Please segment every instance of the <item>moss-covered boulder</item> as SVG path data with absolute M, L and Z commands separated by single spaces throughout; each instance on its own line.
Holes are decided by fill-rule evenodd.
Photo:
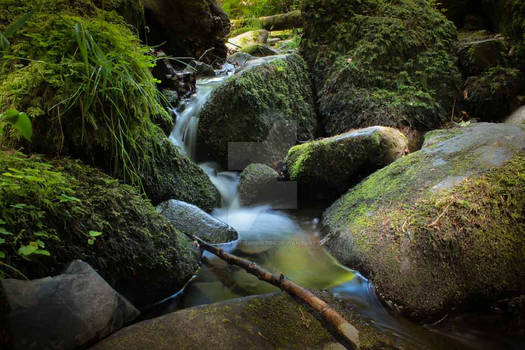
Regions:
M 184 236 L 171 225 L 158 213 L 148 200 L 139 195 L 135 189 L 123 184 L 99 171 L 74 160 L 65 159 L 49 159 L 35 155 L 30 157 L 17 153 L 0 151 L 0 277 L 27 278 L 33 279 L 59 274 L 67 263 L 75 259 L 82 259 L 95 268 L 107 282 L 137 306 L 157 301 L 174 293 L 192 276 L 198 266 L 198 256 Z
M 230 30 L 230 22 L 227 15 L 218 4 L 216 0 L 186 0 L 182 1 L 164 0 L 143 0 L 148 31 L 145 35 L 151 44 L 162 44 L 162 49 L 172 56 L 200 58 L 207 64 L 224 62 L 227 52 L 225 42 Z
M 311 68 L 320 111 L 325 131 L 331 136 L 350 129 L 377 125 L 396 127 L 408 127 L 420 130 L 436 128 L 450 114 L 455 96 L 459 90 L 461 76 L 457 68 L 453 52 L 456 33 L 455 26 L 426 0 L 401 0 L 397 1 L 375 0 L 354 1 L 340 0 L 305 0 L 302 11 L 305 18 L 304 33 L 299 50 Z
M 459 31 L 459 42 L 458 49 L 459 65 L 464 78 L 463 94 L 457 101 L 456 110 L 465 111 L 469 117 L 481 121 L 499 121 L 506 117 L 521 104 L 520 96 L 525 90 L 525 76 L 520 68 L 519 59 L 510 48 L 512 44 L 499 34 L 494 34 L 485 30 L 473 31 L 464 31 Z
M 263 57 L 267 56 L 276 55 L 277 53 L 276 51 L 266 45 L 260 44 L 257 44 L 253 45 L 247 46 L 242 49 L 242 52 L 247 53 L 253 56 L 258 57 Z
M 465 82 L 463 103 L 471 118 L 475 118 L 481 121 L 498 121 L 507 116 L 520 105 L 519 95 L 525 91 L 525 76 L 519 69 L 507 66 L 494 66 L 483 72 L 479 75 L 468 77 Z
M 239 199 L 243 205 L 252 205 L 256 204 L 267 203 L 279 197 L 277 186 L 279 178 L 279 173 L 267 165 L 254 163 L 256 164 L 251 164 L 242 171 L 240 175 L 239 194 Z
M 515 52 L 518 56 L 525 57 L 525 2 L 518 0 L 443 0 L 439 2 L 439 7 L 444 9 L 447 17 L 454 21 L 457 27 L 461 28 L 468 24 L 468 18 L 472 14 L 476 14 L 481 17 L 486 24 L 486 29 L 496 32 L 502 33 L 511 41 L 512 45 L 516 48 Z
M 273 143 L 268 146 L 269 159 L 255 160 L 257 151 L 249 152 L 250 144 L 245 144 L 240 150 L 242 154 L 230 155 L 230 158 L 247 157 L 246 162 L 238 161 L 244 165 L 234 169 L 242 169 L 247 165 L 254 162 L 268 163 L 283 158 L 291 145 L 295 144 L 296 140 L 307 140 L 312 138 L 316 129 L 316 115 L 314 109 L 310 78 L 305 62 L 300 56 L 291 54 L 250 60 L 243 69 L 217 87 L 200 113 L 200 120 L 198 129 L 199 151 L 206 154 L 206 159 L 214 159 L 226 165 L 228 161 L 228 142 L 250 143 L 254 146 L 271 138 Z M 239 159 L 229 159 L 234 162 Z
M 469 39 L 466 33 L 461 33 L 461 40 L 459 44 L 459 50 L 458 54 L 459 58 L 459 66 L 464 76 L 478 75 L 490 68 L 499 65 L 504 64 L 507 59 L 507 54 L 509 50 L 509 47 L 506 41 L 501 37 L 494 37 L 487 33 L 486 37 L 479 40 L 475 35 L 480 32 L 474 32 L 472 41 L 467 39 Z
M 109 174 L 144 189 L 154 202 L 172 198 L 187 200 L 209 210 L 218 202 L 218 195 L 210 181 L 198 167 L 176 151 L 157 124 L 169 124 L 171 117 L 160 103 L 161 97 L 150 71 L 154 61 L 121 16 L 112 9 L 123 1 L 103 1 L 43 0 L 27 2 L 1 0 L 0 30 L 4 31 L 8 25 L 25 18 L 23 25 L 9 37 L 10 47 L 7 53 L 0 58 L 0 111 L 12 108 L 26 112 L 31 117 L 33 125 L 32 143 L 24 145 L 27 151 L 56 155 L 65 155 L 74 157 L 101 168 Z M 9 134 L 4 134 L 0 142 L 9 146 L 20 146 L 22 142 Z
M 219 192 L 201 168 L 187 157 L 180 152 L 179 148 L 175 147 L 169 139 L 165 138 L 160 138 L 155 142 L 158 142 L 157 151 L 154 158 L 150 160 L 150 167 L 144 177 L 143 185 L 146 193 L 153 203 L 155 205 L 170 199 L 178 199 L 195 205 L 209 212 L 220 206 L 221 200 Z
M 154 319 L 135 324 L 120 331 L 94 346 L 92 350 L 116 350 L 189 348 L 212 349 L 346 349 L 319 320 L 319 315 L 315 314 L 307 305 L 297 301 L 283 292 L 243 298 L 185 309 Z M 328 292 L 316 292 L 316 294 L 335 308 L 359 331 L 359 339 L 360 349 L 418 349 L 432 344 L 438 348 L 455 348 L 452 342 L 447 342 L 435 335 L 414 331 L 411 335 L 418 338 L 424 345 L 409 342 L 404 338 L 396 337 L 361 318 L 357 312 L 337 299 Z
M 343 134 L 306 143 L 292 147 L 289 151 L 285 161 L 287 170 L 290 180 L 297 181 L 300 186 L 306 187 L 307 192 L 326 195 L 331 194 L 341 194 L 348 190 L 353 182 L 361 178 L 405 155 L 408 150 L 408 142 L 406 137 L 398 130 L 386 127 L 376 127 L 349 131 Z
M 346 193 L 324 213 L 322 222 L 324 238 L 322 243 L 341 262 L 364 273 L 372 279 L 380 295 L 395 302 L 413 316 L 429 317 L 469 301 L 480 302 L 523 293 L 525 289 L 525 227 L 523 219 L 525 176 L 525 126 L 482 123 L 463 128 L 434 131 L 428 134 L 422 149 L 403 158 L 376 172 Z

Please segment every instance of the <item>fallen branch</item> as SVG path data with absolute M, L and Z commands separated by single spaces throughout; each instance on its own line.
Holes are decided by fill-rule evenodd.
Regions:
M 238 266 L 242 268 L 259 279 L 269 283 L 294 296 L 299 298 L 309 305 L 320 314 L 325 321 L 336 329 L 339 335 L 349 343 L 355 349 L 359 349 L 359 334 L 358 330 L 343 318 L 337 311 L 332 308 L 325 302 L 309 291 L 292 281 L 287 279 L 283 274 L 273 274 L 250 261 L 225 252 L 221 249 L 209 244 L 198 237 L 191 234 L 185 234 L 191 239 L 197 243 L 200 248 L 210 252 L 230 264 Z

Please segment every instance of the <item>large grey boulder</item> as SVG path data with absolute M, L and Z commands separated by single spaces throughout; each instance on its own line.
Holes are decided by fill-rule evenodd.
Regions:
M 227 224 L 215 218 L 194 205 L 184 202 L 176 200 L 169 200 L 157 206 L 157 210 L 166 217 L 168 221 L 174 225 L 179 230 L 186 233 L 195 235 L 204 240 L 211 243 L 223 243 L 235 240 L 239 237 L 236 230 Z
M 161 317 L 136 324 L 124 329 L 94 346 L 91 350 L 133 350 L 152 349 L 156 350 L 183 349 L 345 349 L 311 312 L 307 305 L 298 302 L 285 293 L 276 293 L 243 298 L 181 310 Z M 337 308 L 344 316 L 359 332 L 360 349 L 419 349 L 421 345 L 410 344 L 403 338 L 396 338 L 389 332 L 383 332 L 371 323 L 363 319 L 355 312 L 327 292 L 315 292 L 332 306 Z M 434 336 L 430 335 L 434 341 L 434 345 L 449 349 L 451 344 L 443 343 Z
M 344 193 L 359 176 L 365 176 L 405 155 L 408 151 L 408 140 L 400 131 L 392 128 L 375 126 L 363 129 L 349 131 L 343 134 L 306 143 L 292 147 L 289 151 L 285 161 L 288 173 L 291 180 L 307 187 L 312 191 L 325 193 L 327 190 L 339 194 Z
M 251 163 L 257 162 L 267 164 L 284 158 L 288 149 L 295 144 L 297 139 L 306 140 L 313 138 L 317 123 L 314 107 L 309 73 L 304 61 L 300 56 L 292 54 L 273 56 L 249 60 L 243 69 L 217 87 L 199 115 L 200 120 L 198 128 L 199 152 L 206 154 L 205 158 L 220 161 L 224 167 L 231 161 L 230 170 L 241 170 Z
M 7 330 L 11 337 L 11 346 L 15 349 L 74 349 L 88 345 L 109 335 L 130 323 L 140 315 L 139 311 L 109 285 L 103 279 L 97 272 L 86 263 L 80 260 L 74 260 L 61 275 L 28 281 L 11 279 L 5 279 L 0 282 L 0 290 L 4 303 L 7 308 L 2 315 L 7 326 Z
M 322 216 L 323 245 L 341 262 L 364 273 L 371 278 L 380 294 L 398 304 L 413 316 L 430 317 L 469 301 L 488 302 L 510 295 L 521 295 L 525 290 L 525 224 L 523 216 L 525 178 L 521 175 L 525 172 L 525 127 L 517 125 L 480 123 L 468 127 L 433 131 L 427 135 L 422 149 L 405 157 L 374 173 L 337 200 Z

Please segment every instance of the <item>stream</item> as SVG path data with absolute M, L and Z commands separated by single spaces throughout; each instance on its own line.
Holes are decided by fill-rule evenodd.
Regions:
M 252 207 L 240 207 L 237 191 L 239 180 L 239 173 L 223 171 L 212 161 L 200 164 L 222 196 L 223 205 L 211 214 L 233 227 L 239 232 L 239 241 L 222 245 L 222 248 L 234 254 L 248 259 L 273 272 L 281 272 L 290 279 L 307 288 L 329 290 L 337 297 L 352 304 L 358 314 L 378 328 L 421 349 L 517 349 L 518 345 L 495 335 L 481 334 L 464 324 L 456 329 L 444 331 L 432 326 L 418 325 L 390 312 L 377 297 L 371 283 L 358 272 L 342 266 L 320 246 L 318 224 L 322 212 L 329 204 L 318 204 L 312 207 L 286 211 L 273 209 L 268 205 Z M 231 266 L 205 251 L 202 266 L 199 272 L 184 289 L 163 303 L 165 312 L 247 296 L 275 292 L 277 288 L 259 280 L 236 266 Z M 232 65 L 227 65 L 217 77 L 197 80 L 197 92 L 173 111 L 176 116 L 176 125 L 169 138 L 191 159 L 196 160 L 198 113 L 209 98 L 215 87 L 235 73 Z

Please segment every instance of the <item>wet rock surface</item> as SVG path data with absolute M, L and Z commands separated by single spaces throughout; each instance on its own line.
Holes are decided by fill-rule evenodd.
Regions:
M 71 263 L 61 275 L 28 281 L 5 279 L 0 282 L 1 295 L 7 308 L 3 313 L 2 317 L 6 323 L 11 340 L 11 346 L 15 349 L 72 349 L 86 346 L 111 334 L 130 323 L 140 315 L 139 311 L 102 279 L 94 269 L 86 263 L 80 260 L 76 260 Z
M 194 235 L 212 244 L 224 243 L 238 239 L 237 231 L 225 223 L 217 219 L 195 206 L 178 200 L 171 200 L 157 205 L 157 210 L 172 224 L 179 230 L 186 233 Z
M 309 310 L 307 306 L 296 301 L 285 293 L 277 293 L 237 299 L 224 302 L 190 308 L 166 315 L 159 318 L 142 322 L 122 330 L 91 348 L 95 350 L 164 349 L 182 348 L 195 349 L 271 349 L 275 348 L 298 349 L 345 349 Z M 363 320 L 349 307 L 339 302 L 329 292 L 317 292 L 317 294 L 342 313 L 348 321 L 358 329 L 361 349 L 416 349 L 417 347 L 399 339 L 395 339 L 386 332 L 382 332 L 371 323 Z M 451 344 L 441 343 L 440 346 L 452 346 Z
M 241 203 L 244 205 L 266 204 L 279 199 L 282 192 L 278 190 L 278 181 L 280 177 L 279 173 L 270 167 L 264 164 L 251 164 L 243 170 L 240 176 L 239 195 Z

